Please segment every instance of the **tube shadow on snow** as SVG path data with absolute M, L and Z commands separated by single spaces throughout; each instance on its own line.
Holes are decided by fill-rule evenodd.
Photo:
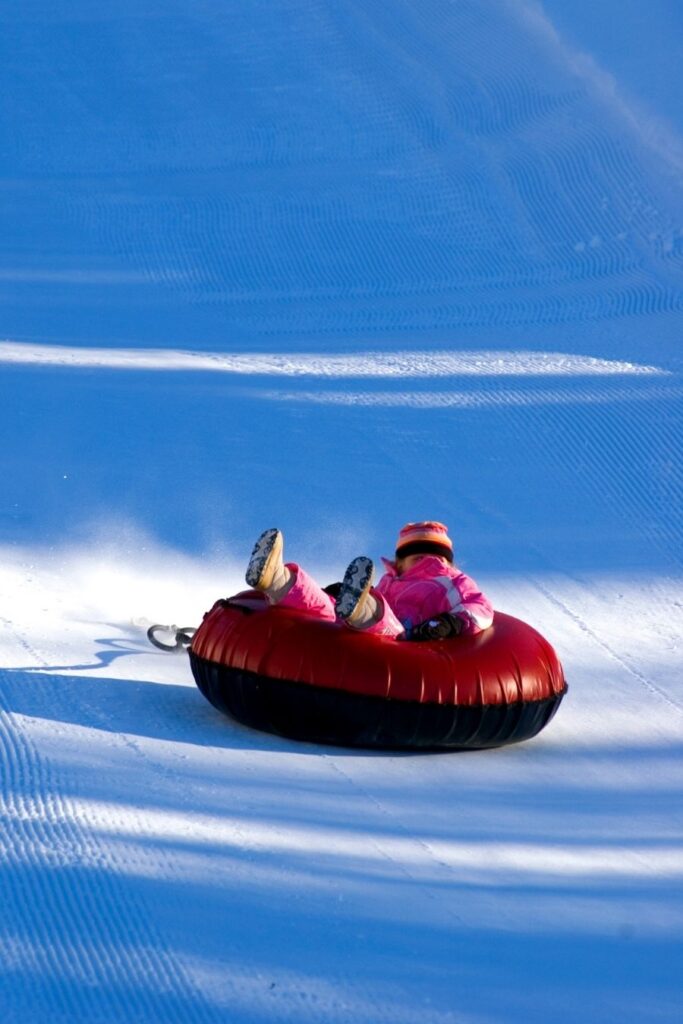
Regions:
M 95 736 L 71 735 L 64 756 L 58 731 L 50 760 L 68 757 L 59 798 L 69 799 L 74 772 L 79 781 L 72 795 L 87 820 L 93 807 L 93 829 L 100 832 L 109 819 L 117 838 L 202 854 L 244 848 L 296 862 L 318 853 L 331 862 L 355 861 L 380 868 L 385 856 L 409 863 L 433 859 L 437 878 L 449 882 L 440 869 L 464 872 L 468 884 L 507 885 L 554 878 L 569 886 L 618 885 L 625 877 L 651 888 L 680 882 L 679 835 L 661 832 L 675 794 L 667 771 L 657 785 L 658 764 L 671 765 L 683 756 L 683 744 L 655 742 L 639 749 L 586 747 L 576 752 L 567 747 L 537 746 L 534 771 L 528 776 L 529 757 L 511 758 L 507 750 L 500 784 L 492 782 L 490 770 L 496 770 L 495 751 L 479 755 L 488 760 L 486 776 L 473 769 L 460 776 L 458 755 L 436 755 L 442 770 L 448 765 L 455 774 L 448 785 L 450 814 L 443 816 L 443 785 L 432 789 L 391 768 L 372 784 L 386 806 L 403 805 L 414 785 L 422 808 L 415 836 L 395 821 L 392 814 L 377 815 L 372 805 L 359 812 L 357 788 L 342 774 L 330 784 L 304 774 L 303 757 L 368 760 L 365 753 L 294 744 L 247 730 L 212 712 L 189 687 L 86 677 L 37 676 L 6 672 L 4 706 L 14 714 L 112 734 L 116 742 L 103 743 Z M 118 742 L 124 737 L 176 742 L 179 751 L 188 746 L 240 753 L 236 762 L 202 757 L 182 763 L 159 748 L 127 746 L 124 760 Z M 196 813 L 178 804 L 178 786 L 202 786 L 202 810 Z M 297 754 L 273 776 L 272 754 Z M 134 824 L 135 815 L 143 815 L 144 827 Z M 21 789 L 14 800 L 32 797 Z M 486 870 L 488 848 L 495 859 Z M 609 814 L 610 832 L 605 833 L 605 813 Z M 634 819 L 641 823 L 636 835 L 631 827 Z M 547 779 L 555 779 L 550 797 Z M 138 780 L 131 791 L 131 772 Z
M 297 741 L 251 729 L 213 708 L 194 685 L 188 664 L 186 685 L 92 675 L 72 676 L 49 669 L 4 668 L 1 672 L 8 680 L 2 700 L 9 712 L 111 733 L 166 740 L 171 739 L 192 745 L 244 750 L 290 751 L 311 754 L 333 753 L 334 757 L 385 759 L 436 758 L 452 759 L 501 757 L 514 759 L 532 747 L 550 770 L 552 761 L 593 764 L 598 760 L 619 765 L 626 754 L 630 762 L 645 762 L 661 758 L 674 758 L 683 753 L 683 743 L 664 739 L 635 745 L 617 742 L 584 741 L 575 747 L 552 741 L 552 724 L 544 734 L 525 743 L 490 751 L 429 752 L 373 751 L 324 746 Z M 103 664 L 93 664 L 85 668 L 100 668 Z M 133 652 L 114 652 L 115 657 Z M 552 799 L 559 800 L 557 792 Z
M 412 835 L 393 814 L 382 813 L 345 779 L 317 780 L 325 789 L 296 796 L 297 772 L 273 774 L 273 752 L 323 757 L 327 751 L 252 732 L 215 713 L 190 682 L 183 686 L 111 678 L 5 670 L 4 705 L 13 713 L 107 733 L 238 751 L 241 760 L 208 757 L 182 768 L 160 748 L 140 759 L 129 745 L 124 765 L 120 749 L 93 737 L 70 736 L 60 765 L 59 736 L 49 758 L 60 777 L 58 809 L 77 809 L 79 827 L 89 838 L 85 845 L 64 832 L 62 820 L 33 806 L 32 775 L 26 772 L 5 826 L 31 829 L 21 801 L 40 816 L 41 846 L 25 863 L 19 841 L 0 869 L 4 892 L 42 893 L 34 911 L 5 918 L 17 950 L 12 982 L 35 1002 L 88 1004 L 91 990 L 77 967 L 59 973 L 47 954 L 38 963 L 36 951 L 58 932 L 61 948 L 88 956 L 103 1024 L 114 1024 L 121 999 L 143 1021 L 162 1013 L 193 1014 L 191 995 L 137 969 L 154 934 L 146 929 L 145 913 L 164 937 L 163 958 L 215 972 L 222 981 L 201 996 L 214 1009 L 229 991 L 230 1013 L 243 1006 L 246 1021 L 271 1024 L 326 986 L 325 1019 L 346 1024 L 350 1002 L 357 1007 L 356 1019 L 410 1022 L 424 1016 L 423 998 L 430 997 L 429 1020 L 458 1011 L 476 1021 L 481 989 L 487 986 L 487 1014 L 574 1024 L 575 1005 L 565 999 L 569 982 L 576 1001 L 594 1006 L 592 1024 L 608 1024 L 632 1002 L 630 1020 L 646 1021 L 652 1004 L 666 1013 L 679 997 L 677 922 L 663 916 L 662 895 L 673 901 L 681 881 L 655 873 L 630 877 L 628 865 L 607 880 L 604 873 L 543 868 L 543 852 L 564 845 L 576 856 L 611 845 L 628 857 L 635 846 L 669 854 L 677 841 L 658 836 L 656 822 L 666 819 L 673 794 L 651 776 L 658 759 L 682 757 L 682 744 L 567 748 L 548 742 L 533 745 L 542 770 L 521 786 L 515 781 L 529 759 L 506 749 L 504 780 L 454 778 L 443 823 L 444 788 L 417 789 L 422 825 Z M 487 844 L 529 846 L 541 857 L 533 868 L 484 869 Z M 424 832 L 446 830 L 443 840 L 471 850 L 472 862 L 452 865 L 423 846 Z M 605 841 L 605 807 L 618 822 L 639 821 L 639 842 L 629 835 Z M 625 758 L 647 765 L 642 788 L 634 792 L 621 780 Z M 410 777 L 381 780 L 382 799 L 409 800 Z M 115 948 L 128 976 L 107 970 L 108 950 Z M 577 832 L 571 812 L 581 806 L 582 830 Z M 195 815 L 194 786 L 201 788 L 201 814 Z M 611 771 L 595 777 L 596 758 Z M 79 893 L 88 893 L 88 914 L 83 914 Z M 490 985 L 490 963 L 496 963 L 496 985 Z

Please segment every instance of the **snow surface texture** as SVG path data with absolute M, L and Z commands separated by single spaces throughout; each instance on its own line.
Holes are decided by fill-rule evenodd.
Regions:
M 189 1024 L 517 1024 L 656 1024 L 681 1020 L 683 940 L 683 808 L 681 359 L 683 162 L 681 11 L 677 0 L 420 0 L 163 0 L 23 2 L 0 11 L 0 256 L 2 417 L 0 755 L 0 1019 L 3 1024 Z M 267 525 L 284 528 L 287 551 L 329 583 L 356 553 L 389 554 L 401 523 L 429 515 L 449 522 L 460 561 L 503 609 L 535 624 L 558 648 L 572 689 L 554 722 L 533 742 L 470 755 L 397 756 L 318 748 L 251 732 L 215 712 L 193 686 L 186 659 L 154 652 L 144 637 L 150 620 L 194 624 L 215 599 L 239 588 L 252 540 Z

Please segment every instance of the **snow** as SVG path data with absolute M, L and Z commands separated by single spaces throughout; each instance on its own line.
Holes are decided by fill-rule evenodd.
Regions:
M 315 355 L 300 353 L 239 354 L 205 353 L 188 351 L 67 348 L 63 346 L 0 342 L 0 362 L 12 365 L 32 365 L 141 370 L 220 372 L 253 376 L 308 376 L 332 378 L 361 377 L 416 377 L 490 375 L 501 376 L 666 375 L 670 372 L 657 367 L 564 353 L 484 351 L 463 352 L 425 351 L 366 352 L 361 355 Z
M 95 0 L 29 1 L 1 13 L 0 210 L 0 419 L 2 430 L 0 513 L 0 1019 L 8 1024 L 203 1022 L 330 1024 L 668 1023 L 680 1019 L 683 941 L 682 400 L 680 13 L 673 0 L 565 4 L 516 0 L 394 2 L 125 0 L 107 9 Z M 195 625 L 213 601 L 242 587 L 245 561 L 260 529 L 280 525 L 288 553 L 329 583 L 355 554 L 388 555 L 403 521 L 430 516 L 449 523 L 460 562 L 501 609 L 534 624 L 560 653 L 571 690 L 548 729 L 526 744 L 472 754 L 391 754 L 321 748 L 250 731 L 215 711 L 194 686 L 185 655 L 162 655 L 145 640 L 151 621 Z

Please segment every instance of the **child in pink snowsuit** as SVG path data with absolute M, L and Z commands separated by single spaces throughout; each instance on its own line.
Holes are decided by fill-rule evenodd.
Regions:
M 247 583 L 265 593 L 271 603 L 296 609 L 328 621 L 343 620 L 351 627 L 373 633 L 416 640 L 439 639 L 463 633 L 476 634 L 491 625 L 494 611 L 488 599 L 478 589 L 474 581 L 453 564 L 453 545 L 443 524 L 432 521 L 404 525 L 397 542 L 395 562 L 383 559 L 386 571 L 375 588 L 371 587 L 374 569 L 372 561 L 364 556 L 356 557 L 349 565 L 335 600 L 296 563 L 282 563 L 282 534 L 276 529 L 266 530 L 257 540 L 246 574 Z

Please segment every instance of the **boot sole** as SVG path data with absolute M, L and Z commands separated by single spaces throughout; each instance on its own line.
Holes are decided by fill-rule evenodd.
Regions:
M 282 552 L 282 535 L 278 529 L 272 528 L 264 531 L 256 541 L 246 572 L 245 577 L 247 584 L 255 589 L 266 589 L 272 581 L 274 573 L 274 566 L 277 562 Z
M 343 620 L 351 621 L 361 609 L 370 590 L 373 578 L 374 568 L 372 560 L 365 556 L 359 556 L 350 563 L 345 573 L 340 592 L 335 605 L 336 615 Z

